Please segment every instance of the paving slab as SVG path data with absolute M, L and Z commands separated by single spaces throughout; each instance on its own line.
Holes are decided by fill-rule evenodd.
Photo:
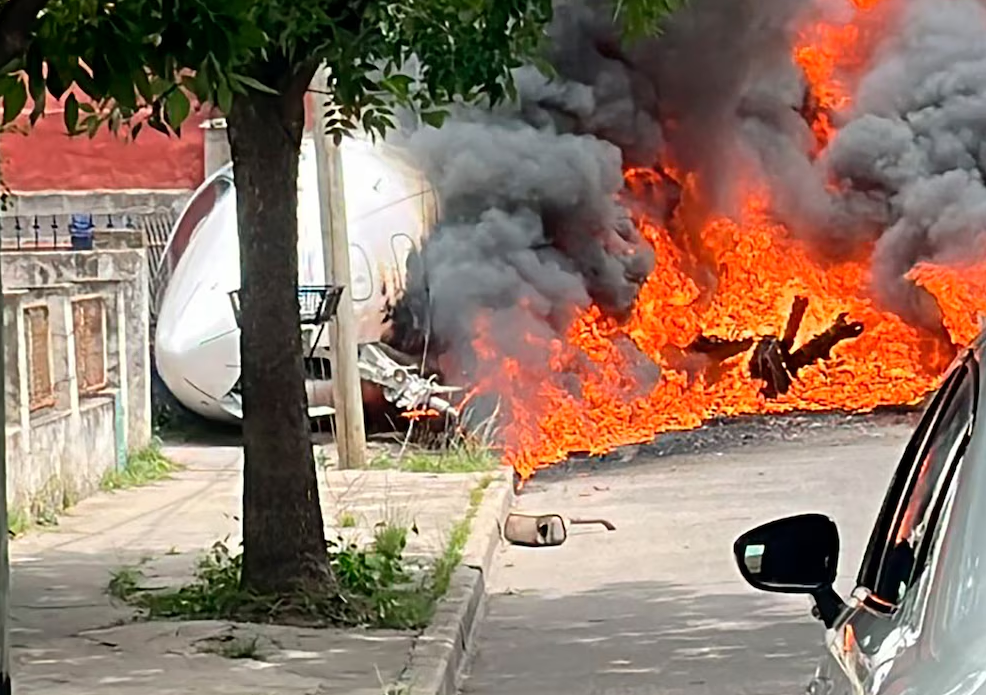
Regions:
M 95 496 L 67 511 L 56 528 L 34 532 L 12 542 L 12 632 L 16 692 L 55 695 L 159 695 L 187 693 L 198 695 L 335 694 L 378 695 L 403 675 L 417 637 L 415 632 L 305 629 L 210 622 L 131 622 L 132 610 L 113 601 L 105 591 L 114 570 L 139 564 L 148 582 L 158 585 L 187 581 L 200 554 L 219 539 L 238 545 L 242 456 L 239 447 L 183 446 L 166 449 L 166 454 L 186 467 L 171 479 L 140 488 Z M 387 521 L 416 526 L 418 533 L 409 537 L 408 554 L 434 556 L 444 550 L 452 527 L 468 513 L 471 492 L 484 474 L 419 474 L 390 471 L 339 471 L 328 468 L 319 472 L 321 500 L 327 535 L 368 540 L 376 523 Z M 249 644 L 251 658 L 229 658 L 241 644 Z

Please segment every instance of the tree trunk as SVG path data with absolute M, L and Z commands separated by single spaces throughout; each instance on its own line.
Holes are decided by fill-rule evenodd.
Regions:
M 244 463 L 242 588 L 266 594 L 328 588 L 331 580 L 307 413 L 297 284 L 298 268 L 297 180 L 299 151 L 304 125 L 304 92 L 308 80 L 299 86 L 302 75 L 277 96 L 254 91 L 236 96 L 227 119 L 236 189 L 241 271 L 241 380 L 243 404 Z

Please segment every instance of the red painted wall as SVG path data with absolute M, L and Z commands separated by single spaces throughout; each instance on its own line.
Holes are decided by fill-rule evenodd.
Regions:
M 69 137 L 65 131 L 62 105 L 52 99 L 43 118 L 30 130 L 25 115 L 18 119 L 19 131 L 0 134 L 0 171 L 7 186 L 14 192 L 150 189 L 194 189 L 203 181 L 204 165 L 204 132 L 199 126 L 207 116 L 206 110 L 195 111 L 183 127 L 181 138 L 171 138 L 145 127 L 134 143 L 115 137 L 104 128 L 92 139 L 84 135 Z M 313 101 L 310 95 L 306 95 L 307 126 L 311 126 Z M 30 102 L 25 108 L 25 114 L 31 110 Z
M 52 99 L 43 117 L 31 130 L 24 115 L 16 121 L 14 130 L 0 135 L 0 170 L 7 186 L 15 192 L 147 189 L 193 189 L 202 181 L 204 164 L 203 133 L 199 126 L 204 118 L 204 113 L 193 113 L 183 128 L 181 138 L 170 138 L 146 127 L 142 130 L 134 143 L 114 136 L 104 128 L 92 139 L 85 135 L 69 137 L 65 130 L 62 105 Z M 30 102 L 25 108 L 25 113 L 31 110 Z

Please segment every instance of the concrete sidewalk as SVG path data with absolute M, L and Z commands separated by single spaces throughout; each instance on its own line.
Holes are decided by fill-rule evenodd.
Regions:
M 390 631 L 323 630 L 201 622 L 131 623 L 132 610 L 112 603 L 105 591 L 113 571 L 140 563 L 149 584 L 177 584 L 189 578 L 195 561 L 213 543 L 226 537 L 236 545 L 241 486 L 241 450 L 235 447 L 181 447 L 168 449 L 167 454 L 187 467 L 170 480 L 137 489 L 95 496 L 70 510 L 53 530 L 34 532 L 12 543 L 14 676 L 16 692 L 50 695 L 214 695 L 318 694 L 379 695 L 404 671 L 417 635 L 413 633 Z M 408 553 L 436 555 L 444 549 L 451 527 L 465 517 L 482 474 L 413 474 L 388 471 L 331 471 L 320 472 L 322 505 L 328 535 L 368 533 L 380 520 L 416 525 L 420 533 L 409 537 Z M 232 659 L 216 655 L 217 645 L 234 640 L 256 642 L 259 658 Z M 343 515 L 358 528 L 336 529 Z

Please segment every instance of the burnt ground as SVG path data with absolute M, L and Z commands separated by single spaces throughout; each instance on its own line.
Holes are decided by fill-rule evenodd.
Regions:
M 540 483 L 548 483 L 574 475 L 582 475 L 599 470 L 652 463 L 657 459 L 690 454 L 727 453 L 772 443 L 839 444 L 875 436 L 888 428 L 914 428 L 922 412 L 918 408 L 890 407 L 867 413 L 827 412 L 800 412 L 778 415 L 756 415 L 716 418 L 694 430 L 662 433 L 649 443 L 625 446 L 601 456 L 573 455 L 566 461 L 540 470 L 522 489 L 526 491 Z

